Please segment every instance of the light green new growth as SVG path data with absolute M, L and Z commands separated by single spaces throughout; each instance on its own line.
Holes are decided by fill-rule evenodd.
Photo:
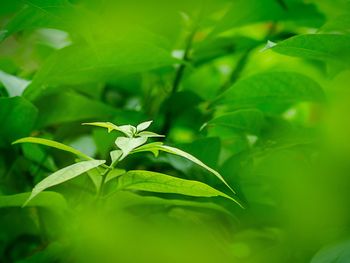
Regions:
M 190 154 L 179 149 L 165 145 L 161 142 L 153 142 L 146 144 L 149 138 L 165 137 L 154 132 L 146 131 L 152 123 L 152 121 L 143 122 L 136 126 L 128 125 L 118 126 L 109 122 L 103 122 L 83 123 L 83 125 L 95 126 L 105 128 L 110 132 L 115 131 L 121 132 L 124 136 L 120 136 L 115 140 L 115 144 L 118 149 L 110 152 L 112 162 L 109 166 L 104 164 L 106 160 L 96 160 L 73 148 L 57 142 L 45 139 L 29 137 L 15 141 L 13 144 L 22 143 L 37 143 L 73 153 L 85 161 L 79 162 L 61 169 L 52 174 L 40 182 L 34 187 L 30 196 L 23 205 L 24 206 L 40 193 L 50 187 L 63 183 L 87 172 L 97 188 L 97 196 L 102 197 L 104 193 L 104 186 L 110 179 L 110 175 L 114 170 L 123 171 L 115 168 L 118 163 L 131 154 L 148 151 L 151 152 L 157 157 L 160 151 L 180 156 L 189 160 L 205 169 L 215 176 L 221 181 L 234 193 L 234 191 L 220 174 Z M 119 181 L 117 190 L 137 190 L 162 193 L 174 193 L 192 196 L 206 197 L 219 196 L 232 200 L 242 207 L 238 201 L 224 193 L 201 182 L 181 179 L 164 174 L 147 171 L 140 171 L 136 170 L 131 172 L 118 172 L 118 175 L 113 177 Z

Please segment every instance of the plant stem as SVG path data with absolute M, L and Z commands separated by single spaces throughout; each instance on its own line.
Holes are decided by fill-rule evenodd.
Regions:
M 252 52 L 256 47 L 257 46 L 254 46 L 247 49 L 237 62 L 236 66 L 231 73 L 229 78 L 218 90 L 216 98 L 209 102 L 207 109 L 211 109 L 213 106 L 224 92 L 229 89 L 232 85 L 238 81 L 240 77 L 242 72 L 245 68 Z M 269 27 L 265 37 L 261 40 L 261 43 L 263 43 L 270 39 L 269 38 L 275 34 L 276 28 L 276 23 L 271 23 Z
M 111 163 L 112 164 L 108 166 L 105 171 L 101 174 L 102 178 L 100 185 L 100 186 L 97 191 L 97 196 L 99 199 L 102 198 L 103 194 L 104 187 L 105 185 L 106 179 L 110 171 L 114 169 L 117 164 L 119 160 L 120 159 L 116 159 L 115 161 Z
M 186 67 L 186 63 L 182 63 L 179 67 L 176 73 L 172 87 L 171 94 L 171 95 L 177 92 L 179 85 L 184 73 L 184 71 Z M 196 31 L 196 29 L 195 29 L 193 30 L 192 30 L 188 37 L 186 44 L 184 53 L 183 57 L 183 61 L 185 62 L 189 62 L 190 61 L 190 57 L 189 55 L 192 45 L 193 39 L 195 35 Z
M 237 63 L 236 66 L 230 75 L 230 76 L 227 82 L 219 89 L 218 94 L 219 95 L 220 95 L 230 88 L 232 84 L 236 82 L 239 78 L 242 72 L 246 65 L 248 60 L 251 53 L 254 48 L 248 48 L 240 58 Z
M 178 68 L 175 75 L 170 94 L 166 100 L 167 101 L 171 100 L 175 94 L 178 90 L 185 71 L 186 66 L 186 62 L 190 62 L 190 52 L 192 45 L 193 39 L 196 33 L 197 29 L 195 28 L 194 28 L 189 35 L 187 39 L 183 57 L 183 62 Z M 164 124 L 162 130 L 162 134 L 167 135 L 169 132 L 171 127 L 172 121 L 172 115 L 171 108 L 167 106 L 167 110 L 165 112 L 165 119 Z

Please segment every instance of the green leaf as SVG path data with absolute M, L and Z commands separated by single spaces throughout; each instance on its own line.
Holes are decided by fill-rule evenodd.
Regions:
M 82 121 L 92 119 L 106 119 L 118 115 L 119 111 L 114 108 L 103 103 L 99 101 L 94 100 L 73 92 L 61 92 L 53 94 L 46 96 L 44 96 L 34 102 L 39 110 L 39 116 L 37 126 L 40 128 L 69 122 Z
M 87 175 L 88 175 L 90 179 L 93 184 L 96 191 L 97 194 L 101 185 L 102 179 L 101 173 L 102 175 L 105 171 L 105 169 L 108 169 L 108 166 L 104 164 L 100 167 L 97 167 L 88 171 L 87 170 Z M 103 166 L 105 167 L 102 167 Z
M 215 189 L 210 186 L 198 181 L 188 180 L 182 179 L 159 173 L 147 171 L 137 170 L 130 171 L 119 177 L 118 186 L 119 189 L 128 190 L 137 190 L 154 192 L 163 193 L 172 193 L 192 196 L 201 197 L 208 197 L 221 196 L 229 199 L 235 202 L 240 205 L 236 200 L 229 196 Z
M 108 174 L 105 181 L 106 183 L 126 173 L 126 170 L 122 169 L 112 169 Z
M 21 148 L 22 150 L 23 157 L 31 161 L 36 169 L 40 169 L 44 168 L 48 171 L 53 172 L 57 170 L 57 165 L 56 167 L 55 162 L 52 156 L 48 154 L 46 150 L 38 144 L 24 143 Z
M 21 96 L 26 87 L 30 84 L 30 81 L 25 80 L 15 76 L 8 74 L 5 72 L 0 70 L 0 82 L 3 84 L 7 91 L 9 95 L 9 97 L 20 96 Z
M 83 125 L 88 125 L 100 127 L 109 129 L 108 130 L 108 132 L 110 132 L 114 130 L 119 131 L 125 134 L 126 136 L 131 137 L 132 137 L 136 130 L 136 128 L 130 125 L 126 125 L 118 126 L 112 123 L 108 122 L 94 122 L 92 123 L 83 123 Z
M 70 28 L 71 26 L 68 21 L 70 21 L 69 16 L 72 16 L 74 11 L 73 6 L 69 4 L 69 1 L 65 0 L 26 0 L 25 3 L 26 5 L 5 25 L 4 30 L 5 32 L 3 38 L 5 38 L 17 32 L 28 29 L 45 28 L 56 28 L 63 29 Z
M 136 127 L 135 127 L 131 125 L 121 125 L 123 126 L 119 126 L 119 129 L 125 134 L 129 137 L 133 137 L 136 133 Z
M 350 67 L 350 36 L 338 34 L 307 34 L 303 35 L 298 35 L 290 38 L 279 43 L 272 48 L 273 51 L 286 55 L 296 57 L 333 62 L 340 64 L 346 67 Z
M 51 192 L 47 191 L 49 192 L 43 192 L 37 195 L 35 199 L 30 201 L 27 205 L 28 206 L 33 206 L 42 207 L 55 210 L 61 210 L 67 208 L 67 204 L 65 198 L 60 194 L 55 192 Z M 0 208 L 11 207 L 22 207 L 24 202 L 29 198 L 30 194 L 31 193 L 20 193 L 20 194 L 0 196 Z
M 156 157 L 158 155 L 158 151 L 163 151 L 172 154 L 180 156 L 187 159 L 196 164 L 200 166 L 208 171 L 213 174 L 221 181 L 234 193 L 236 192 L 228 185 L 228 184 L 225 180 L 218 172 L 213 169 L 209 167 L 201 161 L 192 155 L 177 148 L 164 145 L 161 143 L 154 143 L 152 144 L 148 144 L 135 149 L 132 153 L 140 152 L 145 151 L 149 151 L 153 153 L 154 153 Z
M 212 168 L 218 167 L 218 163 L 221 150 L 221 138 L 215 137 L 207 137 L 194 140 L 189 143 L 184 143 L 176 145 L 186 152 L 194 156 L 200 160 L 208 166 Z M 192 172 L 198 170 L 193 170 L 191 164 L 190 166 L 188 160 L 178 156 L 169 156 L 168 160 L 171 165 L 185 174 L 189 174 Z M 202 178 L 199 172 L 197 178 Z M 196 176 L 191 179 L 194 179 L 197 175 L 196 171 Z
M 240 110 L 222 115 L 215 118 L 206 123 L 206 127 L 218 126 L 222 126 L 231 128 L 238 131 L 242 131 L 247 133 L 254 134 L 259 133 L 264 121 L 264 117 L 262 112 L 258 110 L 254 109 L 243 109 L 245 110 Z
M 232 28 L 255 23 L 272 21 L 270 22 L 279 21 L 291 21 L 301 25 L 315 27 L 320 26 L 324 20 L 324 16 L 316 10 L 315 4 L 307 4 L 297 1 L 288 1 L 288 5 L 284 6 L 279 3 L 281 1 L 271 0 L 236 0 L 232 2 L 231 7 L 223 17 L 216 25 L 212 33 L 214 35 L 224 32 Z
M 277 45 L 276 43 L 269 40 L 267 40 L 267 43 L 266 43 L 264 48 L 260 50 L 262 51 L 261 52 L 265 51 L 266 50 L 270 49 Z
M 28 136 L 32 130 L 36 121 L 38 112 L 36 107 L 28 101 L 21 97 L 14 97 L 12 98 L 0 98 L 0 121 L 1 125 L 0 132 L 0 147 L 6 147 L 10 145 L 15 140 L 25 136 Z
M 177 148 L 164 145 L 160 145 L 162 146 L 159 146 L 159 150 L 176 155 L 180 156 L 189 160 L 205 169 L 216 176 L 219 180 L 220 179 L 234 194 L 235 192 L 228 184 L 225 180 L 218 172 L 213 169 L 209 167 L 201 161 L 195 157 L 190 154 L 183 151 Z
M 115 142 L 115 143 L 119 149 L 123 152 L 122 157 L 119 159 L 121 160 L 125 158 L 131 151 L 139 146 L 140 146 L 146 142 L 148 138 L 146 137 L 139 137 L 135 138 L 125 137 L 118 137 Z
M 55 141 L 41 138 L 29 137 L 25 137 L 27 138 L 22 138 L 13 142 L 13 144 L 24 143 L 32 143 L 39 144 L 51 147 L 68 152 L 72 153 L 83 159 L 90 160 L 94 159 L 81 152 L 71 147 Z
M 130 191 L 116 191 L 112 194 L 111 194 L 106 202 L 115 205 L 118 201 L 123 207 L 127 208 L 134 207 L 140 209 L 155 207 L 160 207 L 158 208 L 168 212 L 170 208 L 182 207 L 193 208 L 199 208 L 211 210 L 226 214 L 228 216 L 232 217 L 232 213 L 227 210 L 221 206 L 214 203 L 208 202 L 200 202 L 185 200 L 159 198 L 161 197 L 139 195 Z
M 149 121 L 141 123 L 136 127 L 137 132 L 140 132 L 145 130 L 151 125 L 153 121 Z
M 110 154 L 112 162 L 112 163 L 116 161 L 116 160 L 120 160 L 118 159 L 122 156 L 123 152 L 119 150 L 113 150 L 115 151 L 111 151 Z
M 119 130 L 118 126 L 114 125 L 113 123 L 107 122 L 95 122 L 91 123 L 82 123 L 82 125 L 87 125 L 100 127 L 105 128 L 107 128 L 109 133 L 114 130 Z
M 105 163 L 105 161 L 103 160 L 91 160 L 89 161 L 85 161 L 74 164 L 57 171 L 46 178 L 40 182 L 34 187 L 30 196 L 24 204 L 23 206 L 27 205 L 30 200 L 32 199 L 41 192 L 50 187 L 60 184 L 76 177 L 88 171 Z
M 109 168 L 108 167 L 109 166 L 103 165 L 107 167 L 99 167 L 87 171 L 87 173 L 92 182 L 97 194 L 99 191 L 99 189 L 101 185 L 102 180 L 102 176 L 101 175 L 106 171 L 104 170 Z M 125 170 L 121 169 L 113 169 L 109 171 L 105 180 L 105 183 L 107 183 L 112 180 L 118 177 L 126 172 Z
M 170 52 L 151 43 L 139 41 L 132 41 L 120 40 L 120 41 L 104 43 L 96 43 L 92 46 L 84 45 L 75 45 L 66 47 L 55 52 L 43 65 L 34 78 L 32 82 L 25 91 L 24 95 L 32 100 L 40 96 L 42 91 L 48 86 L 63 85 L 73 85 L 103 81 L 116 76 L 121 75 L 147 71 L 157 68 L 171 65 L 179 61 L 171 57 Z
M 138 132 L 137 136 L 150 138 L 151 137 L 165 137 L 164 135 L 160 135 L 156 133 L 148 131 L 143 131 L 139 133 Z
M 159 153 L 159 147 L 164 144 L 161 142 L 152 142 L 154 143 L 149 143 L 141 146 L 133 150 L 131 153 L 135 153 L 148 151 L 153 153 L 155 157 L 157 157 Z
M 229 88 L 216 102 L 220 104 L 225 104 L 231 108 L 243 108 L 261 106 L 267 108 L 276 105 L 282 105 L 294 103 L 302 101 L 317 101 L 319 102 L 324 100 L 324 92 L 318 83 L 306 76 L 299 73 L 291 72 L 267 72 L 265 73 L 259 73 L 241 80 Z

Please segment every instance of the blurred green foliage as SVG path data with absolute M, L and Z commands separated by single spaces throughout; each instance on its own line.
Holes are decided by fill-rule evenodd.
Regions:
M 2 0 L 0 4 L 0 262 L 228 262 L 251 263 L 350 263 L 350 209 L 349 204 L 350 172 L 350 3 L 346 0 L 182 0 L 175 1 L 137 0 Z M 109 152 L 115 149 L 116 134 L 79 123 L 99 121 L 135 125 L 148 120 L 154 120 L 153 131 L 166 135 L 166 143 L 188 152 L 221 174 L 227 183 L 235 189 L 244 209 L 227 199 L 218 197 L 201 198 L 162 193 L 146 193 L 142 187 L 117 191 L 116 180 L 107 181 L 105 189 L 113 194 L 97 204 L 91 172 L 41 192 L 27 207 L 21 208 L 34 186 L 52 173 L 75 162 L 75 155 L 34 144 L 10 145 L 14 140 L 29 136 L 59 141 L 97 159 L 110 161 Z M 155 158 L 151 153 L 133 155 L 119 163 L 116 178 L 122 170 L 145 170 L 153 174 L 164 173 L 176 178 L 200 181 L 229 195 L 227 188 L 219 179 L 187 160 L 167 153 Z

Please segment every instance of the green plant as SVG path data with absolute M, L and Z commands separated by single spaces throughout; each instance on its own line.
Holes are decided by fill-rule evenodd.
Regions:
M 139 124 L 135 127 L 131 125 L 118 126 L 109 122 L 104 122 L 84 123 L 84 125 L 89 125 L 107 128 L 109 133 L 116 130 L 124 135 L 116 138 L 115 143 L 118 149 L 110 152 L 111 161 L 110 165 L 106 165 L 106 160 L 96 160 L 88 156 L 69 146 L 53 141 L 39 138 L 29 137 L 17 140 L 12 144 L 25 143 L 36 143 L 60 149 L 74 154 L 81 160 L 76 163 L 61 169 L 50 175 L 35 186 L 31 194 L 23 206 L 27 204 L 40 193 L 48 188 L 65 182 L 92 170 L 96 168 L 97 174 L 89 174 L 94 183 L 95 183 L 98 197 L 102 197 L 109 193 L 104 193 L 104 187 L 107 182 L 113 179 L 117 180 L 117 187 L 112 191 L 121 190 L 137 190 L 164 193 L 171 193 L 202 197 L 206 197 L 221 196 L 229 199 L 239 204 L 235 199 L 226 194 L 203 183 L 198 181 L 181 179 L 161 173 L 140 170 L 124 171 L 117 170 L 117 164 L 128 156 L 132 154 L 143 152 L 151 152 L 157 157 L 160 151 L 165 152 L 183 157 L 202 167 L 214 175 L 234 193 L 233 190 L 219 173 L 206 165 L 195 157 L 179 149 L 165 145 L 161 142 L 156 142 L 146 143 L 149 138 L 165 137 L 163 136 L 146 130 L 151 125 L 152 121 L 148 121 Z
M 215 262 L 264 263 L 349 262 L 350 214 L 349 210 L 350 116 L 350 2 L 346 0 L 181 0 L 174 1 L 143 0 L 2 0 L 0 4 L 0 262 L 38 263 L 55 262 L 92 263 L 99 262 L 210 263 Z M 148 130 L 150 123 L 142 120 L 153 120 L 152 132 Z

